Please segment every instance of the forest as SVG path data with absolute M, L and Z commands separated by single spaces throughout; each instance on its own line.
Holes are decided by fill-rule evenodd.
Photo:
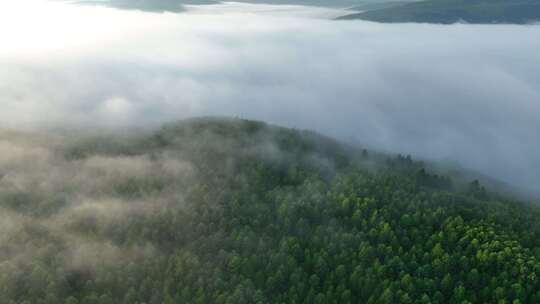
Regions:
M 434 171 L 424 162 L 407 155 L 390 155 L 346 144 L 310 131 L 283 128 L 256 121 L 224 118 L 198 118 L 168 124 L 158 129 L 105 133 L 71 134 L 33 134 L 0 131 L 0 304 L 125 304 L 220 303 L 225 304 L 306 303 L 500 303 L 540 303 L 540 209 L 532 202 L 523 202 L 483 185 L 481 180 L 463 180 Z

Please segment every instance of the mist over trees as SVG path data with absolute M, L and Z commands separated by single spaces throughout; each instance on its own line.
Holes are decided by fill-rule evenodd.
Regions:
M 212 0 L 26 0 L 0 2 L 0 304 L 273 304 L 494 303 L 501 304 L 540 303 L 540 207 L 532 197 L 540 197 L 540 147 L 538 140 L 540 109 L 540 26 L 527 22 L 538 13 L 538 0 L 429 0 L 402 5 L 394 0 L 243 0 L 217 3 Z M 387 20 L 338 22 L 335 18 L 356 10 L 372 16 L 391 16 Z M 525 25 L 463 24 L 476 21 L 526 23 Z M 412 20 L 458 24 L 390 24 Z
M 0 137 L 0 303 L 86 304 L 125 303 L 533 303 L 540 301 L 540 208 L 511 200 L 484 187 L 481 181 L 462 181 L 432 172 L 424 163 L 402 155 L 392 156 L 348 146 L 312 132 L 281 128 L 254 121 L 209 118 L 183 121 L 137 134 L 129 132 L 98 136 L 39 134 L 2 131 Z
M 358 21 L 340 22 L 312 16 L 329 16 L 320 9 L 238 4 L 203 6 L 184 14 L 158 14 L 61 3 L 43 0 L 26 0 L 36 4 L 37 9 L 29 10 L 26 1 L 4 1 L 0 3 L 0 19 L 7 24 L 0 29 L 3 40 L 0 50 L 0 97 L 3 106 L 0 112 L 0 125 L 18 128 L 126 126 L 143 127 L 181 118 L 209 115 L 239 116 L 266 121 L 285 126 L 309 129 L 344 140 L 352 141 L 394 153 L 398 151 L 425 159 L 454 161 L 466 167 L 539 195 L 535 181 L 540 180 L 540 150 L 537 143 L 540 111 L 540 77 L 535 68 L 539 64 L 540 26 L 390 24 Z M 62 20 L 71 20 L 68 27 Z

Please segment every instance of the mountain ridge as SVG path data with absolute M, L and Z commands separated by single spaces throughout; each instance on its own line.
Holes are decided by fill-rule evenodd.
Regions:
M 372 10 L 343 16 L 338 18 L 340 20 L 349 20 L 360 19 L 370 21 L 392 23 L 406 23 L 410 22 L 419 23 L 426 23 L 449 24 L 457 23 L 490 24 L 526 24 L 540 21 L 540 1 L 534 0 L 515 0 L 511 1 L 505 0 L 426 0 L 392 7 Z

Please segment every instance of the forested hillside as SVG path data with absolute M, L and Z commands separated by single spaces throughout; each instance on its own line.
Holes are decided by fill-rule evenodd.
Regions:
M 348 15 L 340 18 L 343 19 L 360 19 L 381 22 L 407 22 L 448 24 L 460 22 L 486 24 L 496 23 L 511 24 L 523 24 L 540 21 L 540 0 L 425 0 L 386 8 L 371 10 L 365 12 Z
M 430 169 L 408 156 L 388 156 L 344 145 L 315 133 L 281 128 L 254 121 L 221 119 L 196 119 L 168 125 L 156 131 L 86 137 L 39 135 L 0 131 L 0 304 L 22 303 L 26 304 L 201 303 L 461 303 L 540 303 L 540 208 L 511 200 L 487 190 L 477 181 L 460 182 L 431 173 Z

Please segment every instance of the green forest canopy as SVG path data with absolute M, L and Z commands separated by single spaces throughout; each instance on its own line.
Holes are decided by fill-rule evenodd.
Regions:
M 10 174 L 5 174 L 0 183 L 0 267 L 0 304 L 23 304 L 205 303 L 540 303 L 540 208 L 515 201 L 485 189 L 478 181 L 461 182 L 433 173 L 421 162 L 415 161 L 409 156 L 389 156 L 347 146 L 312 132 L 281 128 L 254 121 L 225 119 L 198 119 L 183 121 L 140 135 L 113 135 L 62 140 L 60 144 L 26 148 L 34 160 L 30 166 L 19 153 L 12 160 L 11 172 L 21 174 L 16 181 L 25 184 L 24 176 L 32 187 L 19 188 L 10 183 Z M 13 149 L 28 142 L 12 138 Z M 39 175 L 43 168 L 48 174 Z

